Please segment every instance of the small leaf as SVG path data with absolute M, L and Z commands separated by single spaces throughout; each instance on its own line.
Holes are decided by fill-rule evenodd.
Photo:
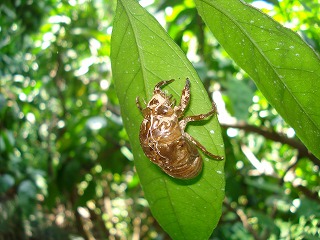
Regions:
M 249 86 L 243 81 L 239 81 L 234 79 L 230 79 L 223 85 L 227 86 L 227 91 L 226 93 L 230 99 L 232 103 L 233 107 L 234 115 L 239 121 L 243 120 L 247 120 L 249 114 L 248 109 L 251 106 L 252 102 L 253 93 Z
M 287 122 L 294 128 L 297 134 L 311 152 L 320 159 L 320 150 L 319 146 L 320 138 L 320 64 L 319 58 L 316 54 L 296 33 L 282 26 L 271 18 L 254 8 L 238 0 L 228 0 L 230 1 L 218 0 L 213 1 L 205 0 L 195 0 L 197 9 L 207 25 L 220 43 L 235 61 L 242 68 L 252 77 L 259 89 L 284 119 Z
M 15 184 L 15 180 L 11 175 L 7 174 L 2 174 L 4 175 L 0 176 L 0 194 L 3 194 L 4 193 L 9 189 Z
M 136 168 L 144 191 L 152 212 L 159 223 L 169 234 L 173 239 L 208 239 L 220 217 L 225 184 L 223 171 L 224 161 L 214 161 L 201 153 L 204 160 L 204 168 L 202 174 L 193 180 L 178 180 L 168 176 L 145 156 L 139 142 L 139 128 L 143 119 L 134 101 L 137 96 L 147 101 L 151 98 L 155 84 L 163 80 L 175 79 L 175 81 L 164 88 L 178 101 L 185 83 L 186 77 L 190 78 L 191 84 L 191 103 L 185 115 L 205 113 L 211 109 L 211 103 L 205 90 L 194 69 L 181 50 L 171 39 L 155 19 L 134 0 L 119 0 L 112 34 L 111 53 L 112 68 L 115 85 L 121 108 L 122 116 L 132 147 Z M 207 148 L 212 154 L 224 155 L 223 143 L 219 124 L 215 115 L 210 120 L 188 126 L 187 131 Z

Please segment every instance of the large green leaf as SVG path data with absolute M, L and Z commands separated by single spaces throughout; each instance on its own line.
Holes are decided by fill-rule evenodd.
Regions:
M 191 115 L 208 112 L 211 108 L 211 103 L 205 90 L 194 69 L 181 50 L 170 38 L 157 21 L 134 0 L 119 0 L 117 7 L 112 36 L 111 53 L 112 69 L 116 90 L 119 98 L 124 125 L 128 133 L 133 151 L 136 168 L 144 191 L 152 212 L 159 223 L 170 235 L 174 239 L 205 239 L 209 237 L 220 218 L 222 201 L 224 197 L 224 161 L 209 160 L 207 156 L 202 155 L 204 162 L 204 168 L 202 174 L 193 180 L 177 180 L 165 174 L 145 156 L 140 146 L 138 137 L 140 125 L 143 119 L 135 104 L 136 95 L 147 101 L 151 98 L 154 85 L 162 80 L 177 79 L 164 88 L 178 101 L 187 77 L 191 80 L 191 103 L 185 115 Z M 224 155 L 224 147 L 218 122 L 216 116 L 207 121 L 188 126 L 187 131 L 204 145 L 210 152 L 220 155 Z
M 297 34 L 281 25 L 269 17 L 258 10 L 238 0 L 217 0 L 213 1 L 207 0 L 195 0 L 197 9 L 207 25 L 220 43 L 239 66 L 245 70 L 252 78 L 258 87 L 267 99 L 275 108 L 287 123 L 289 123 L 295 130 L 298 136 L 304 143 L 310 151 L 320 158 L 320 81 L 320 63 L 319 58 L 316 54 Z

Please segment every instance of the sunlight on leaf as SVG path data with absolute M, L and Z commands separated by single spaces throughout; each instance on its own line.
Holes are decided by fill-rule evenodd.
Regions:
M 141 99 L 147 101 L 151 98 L 154 85 L 162 80 L 173 79 L 177 80 L 164 88 L 178 101 L 186 79 L 190 77 L 191 85 L 191 103 L 185 115 L 190 115 L 208 112 L 212 106 L 205 90 L 194 69 L 183 53 L 167 34 L 155 19 L 134 0 L 119 1 L 118 3 L 112 36 L 111 55 L 113 75 L 122 113 L 123 121 L 129 136 L 134 156 L 135 165 L 144 191 L 152 212 L 160 224 L 170 235 L 174 239 L 207 239 L 220 219 L 222 201 L 224 197 L 224 161 L 207 160 L 206 156 L 202 155 L 204 162 L 204 168 L 202 174 L 195 179 L 186 181 L 174 179 L 165 174 L 145 156 L 140 146 L 138 137 L 140 125 L 143 119 L 135 104 L 135 99 L 137 95 Z M 216 116 L 207 121 L 191 125 L 186 130 L 198 140 L 211 152 L 218 155 L 224 155 L 224 147 L 219 124 Z
M 319 111 L 320 107 L 320 63 L 319 58 L 316 54 L 297 34 L 281 25 L 269 17 L 258 10 L 237 0 L 224 1 L 222 0 L 211 1 L 207 0 L 195 0 L 199 13 L 214 35 L 220 43 L 239 66 L 245 70 L 252 78 L 263 94 L 279 113 L 295 130 L 297 134 L 311 152 L 313 152 L 320 159 L 320 150 L 319 146 L 320 138 L 320 115 Z

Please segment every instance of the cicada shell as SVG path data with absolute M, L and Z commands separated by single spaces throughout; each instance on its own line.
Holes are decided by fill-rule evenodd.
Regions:
M 185 86 L 182 92 L 179 105 L 175 106 L 175 101 L 162 90 L 161 87 L 174 81 L 173 79 L 166 81 L 162 81 L 155 85 L 152 98 L 143 109 L 137 96 L 136 103 L 144 118 L 140 128 L 140 132 L 139 137 L 141 146 L 145 154 L 152 162 L 156 164 L 166 173 L 172 177 L 180 179 L 190 179 L 195 177 L 201 172 L 203 163 L 202 159 L 197 148 L 198 147 L 207 155 L 217 160 L 223 160 L 222 156 L 215 155 L 207 151 L 206 148 L 185 131 L 186 126 L 188 122 L 202 120 L 211 116 L 217 113 L 216 108 L 214 103 L 212 109 L 208 113 L 192 116 L 188 116 L 183 118 L 184 112 L 189 103 L 190 97 L 190 82 L 187 78 Z

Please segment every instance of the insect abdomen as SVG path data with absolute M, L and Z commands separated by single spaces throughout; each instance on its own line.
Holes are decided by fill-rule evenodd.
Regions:
M 202 160 L 197 150 L 188 140 L 187 140 L 182 135 L 180 139 L 172 143 L 171 147 L 171 160 L 168 164 L 163 166 L 162 169 L 169 175 L 176 178 L 185 179 L 190 179 L 196 176 L 201 172 L 202 168 Z
M 141 139 L 141 144 L 145 153 L 151 161 L 158 165 L 164 172 L 173 177 L 181 179 L 190 179 L 196 176 L 201 172 L 202 168 L 202 160 L 195 146 L 182 136 L 179 138 L 171 142 L 162 143 L 160 142 L 153 142 L 151 138 L 145 139 Z

